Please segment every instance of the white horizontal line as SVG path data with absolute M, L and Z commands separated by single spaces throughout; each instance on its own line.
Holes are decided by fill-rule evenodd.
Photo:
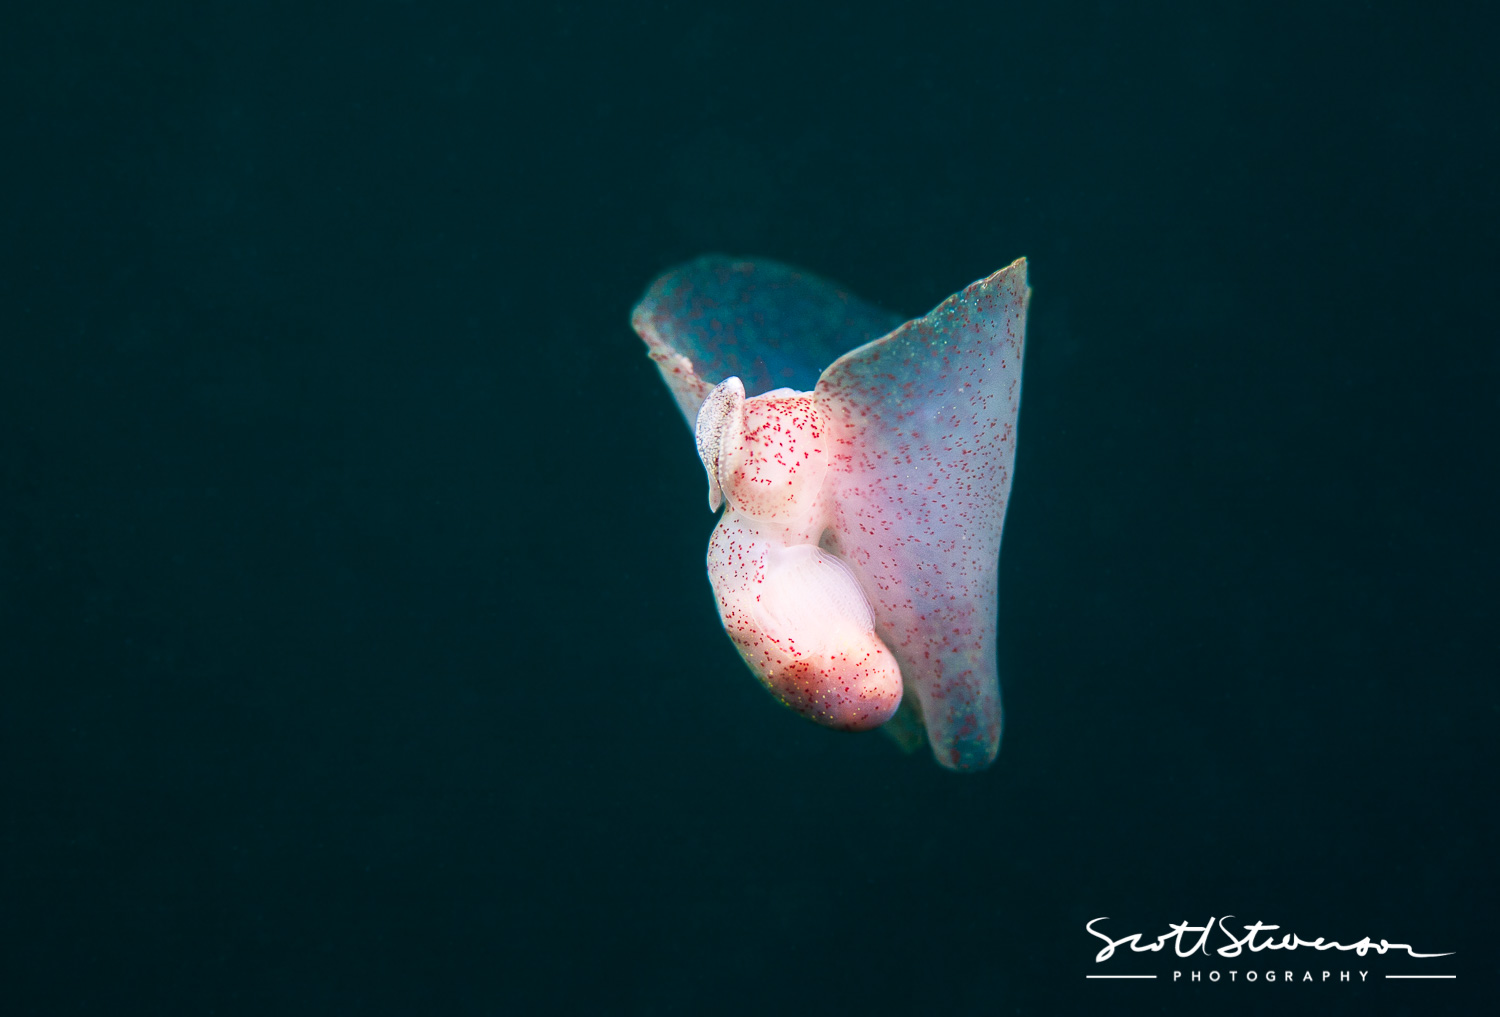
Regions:
M 1457 975 L 1392 975 L 1388 974 L 1383 977 L 1390 979 L 1455 979 Z
M 1086 979 L 1156 979 L 1157 975 L 1087 975 Z

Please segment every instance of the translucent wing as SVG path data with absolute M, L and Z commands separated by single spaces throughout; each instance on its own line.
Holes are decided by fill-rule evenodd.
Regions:
M 878 633 L 898 660 L 910 703 L 913 691 L 937 761 L 954 770 L 983 769 L 998 754 L 1001 720 L 996 652 L 999 550 L 1014 460 L 1028 291 L 1024 258 L 952 296 L 927 315 L 842 356 L 823 373 L 815 392 L 834 441 L 828 479 L 834 506 L 833 531 L 825 543 L 850 564 L 870 600 Z
M 701 402 L 722 379 L 738 375 L 750 397 L 783 387 L 809 392 L 823 369 L 842 354 L 894 329 L 903 319 L 865 303 L 819 277 L 770 260 L 744 260 L 710 254 L 678 267 L 657 278 L 635 309 L 631 319 L 692 428 Z

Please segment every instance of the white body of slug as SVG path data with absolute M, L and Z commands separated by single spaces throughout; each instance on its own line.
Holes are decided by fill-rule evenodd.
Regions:
M 800 714 L 832 728 L 856 731 L 879 727 L 893 716 L 902 699 L 901 669 L 875 631 L 870 605 L 846 562 L 817 545 L 832 524 L 832 505 L 824 484 L 829 464 L 829 440 L 813 394 L 779 390 L 747 400 L 738 377 L 726 379 L 706 399 L 697 419 L 697 442 L 709 479 L 711 508 L 727 501 L 727 508 L 709 542 L 708 571 L 727 633 L 754 674 L 777 699 Z

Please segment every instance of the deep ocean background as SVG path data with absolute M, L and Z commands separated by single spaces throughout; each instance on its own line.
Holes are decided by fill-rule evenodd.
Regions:
M 1497 150 L 1495 27 L 1479 5 L 1366 3 L 764 5 L 177 3 L 11 5 L 0 34 L 0 1013 L 177 1014 L 1482 1012 L 1497 990 L 1496 677 Z M 702 565 L 711 518 L 690 436 L 626 319 L 657 272 L 704 251 L 770 256 L 804 266 L 910 316 L 1024 253 L 1034 288 L 1017 471 L 1002 562 L 1001 657 L 1008 728 L 998 764 L 983 776 L 955 776 L 876 737 L 837 736 L 778 709 L 745 672 L 719 627 Z M 1096 981 L 1091 917 L 1154 939 L 1171 922 L 1231 914 L 1347 941 L 1369 934 L 1457 955 L 1439 960 L 1285 958 L 1266 966 L 1372 970 L 1366 986 Z M 1191 965 L 1148 953 L 1107 969 L 1160 972 Z M 1396 971 L 1457 973 L 1455 981 L 1388 982 Z

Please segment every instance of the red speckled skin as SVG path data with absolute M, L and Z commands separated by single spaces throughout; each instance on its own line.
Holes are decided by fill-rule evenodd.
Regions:
M 743 401 L 743 435 L 716 429 L 710 473 L 723 487 L 729 506 L 710 542 L 709 569 L 726 629 L 749 666 L 782 702 L 818 722 L 855 731 L 885 722 L 902 702 L 920 716 L 937 762 L 958 772 L 984 769 L 997 755 L 1002 727 L 997 664 L 998 557 L 1014 459 L 1028 290 L 1024 258 L 942 302 L 935 310 L 841 356 L 825 370 L 812 393 L 779 390 Z M 689 420 L 716 385 L 724 349 L 776 375 L 800 316 L 823 337 L 807 349 L 826 348 L 829 328 L 847 337 L 882 320 L 881 313 L 816 278 L 770 263 L 709 258 L 673 271 L 654 284 L 632 319 Z M 725 307 L 735 307 L 733 327 L 725 327 Z
M 851 570 L 816 545 L 831 523 L 833 508 L 825 483 L 829 463 L 827 431 L 812 393 L 786 393 L 752 397 L 742 405 L 742 431 L 716 420 L 704 423 L 739 435 L 739 440 L 721 450 L 719 463 L 705 464 L 717 472 L 728 508 L 709 540 L 708 571 L 726 631 L 751 670 L 778 700 L 803 716 L 835 729 L 858 731 L 879 727 L 893 716 L 902 699 L 901 673 L 896 660 L 876 635 L 869 606 Z
M 952 770 L 977 770 L 992 763 L 1000 747 L 1001 715 L 996 652 L 999 550 L 1014 461 L 1029 288 L 1023 259 L 949 298 L 928 315 L 842 357 L 826 370 L 815 391 L 833 442 L 828 484 L 835 511 L 833 550 L 849 562 L 871 602 L 880 636 L 895 654 L 909 689 L 915 693 L 935 757 Z
M 813 500 L 820 497 L 827 472 L 829 439 L 811 393 L 793 393 L 783 396 L 760 396 L 746 401 L 744 409 L 744 434 L 737 454 L 726 457 L 725 490 L 739 511 L 756 517 L 789 521 L 806 512 Z M 802 541 L 816 543 L 817 533 Z

